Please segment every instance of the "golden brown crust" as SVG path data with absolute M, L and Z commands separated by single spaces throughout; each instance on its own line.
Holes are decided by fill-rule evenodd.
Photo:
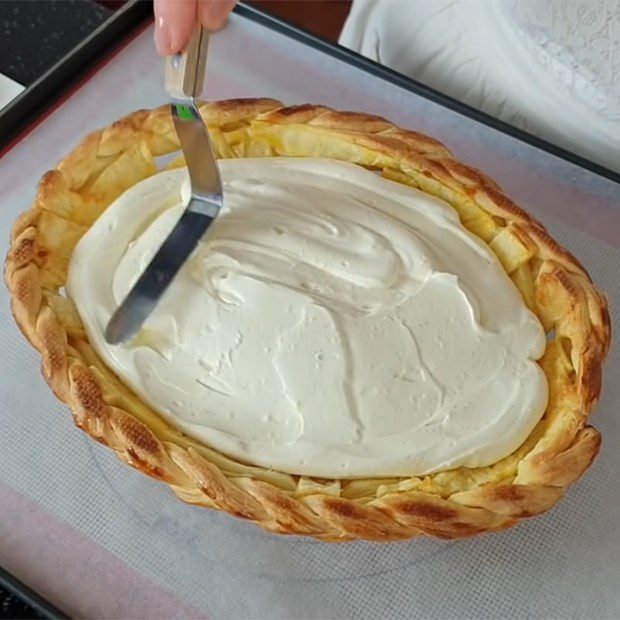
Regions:
M 610 323 L 606 300 L 593 285 L 583 266 L 549 236 L 544 227 L 504 195 L 496 183 L 479 171 L 458 162 L 440 142 L 416 132 L 404 130 L 379 117 L 309 105 L 286 107 L 271 98 L 208 103 L 200 107 L 221 157 L 276 156 L 324 156 L 347 160 L 382 172 L 386 178 L 415 187 L 444 199 L 456 209 L 464 225 L 489 244 L 551 337 L 541 364 L 550 384 L 550 403 L 543 418 L 521 449 L 489 468 L 450 470 L 418 479 L 321 480 L 283 474 L 239 463 L 184 436 L 152 412 L 104 366 L 90 346 L 75 307 L 59 290 L 65 285 L 69 258 L 77 241 L 99 215 L 125 189 L 158 170 L 155 158 L 179 149 L 167 106 L 139 111 L 89 136 L 41 180 L 33 207 L 15 222 L 5 270 L 14 316 L 22 332 L 41 354 L 43 375 L 56 395 L 71 407 L 76 424 L 95 439 L 111 447 L 126 463 L 168 484 L 182 500 L 222 510 L 275 532 L 308 535 L 327 541 L 362 539 L 388 542 L 425 534 L 443 538 L 459 538 L 510 527 L 521 519 L 547 511 L 560 499 L 566 486 L 582 475 L 597 454 L 601 436 L 585 422 L 600 393 L 602 364 L 610 346 Z

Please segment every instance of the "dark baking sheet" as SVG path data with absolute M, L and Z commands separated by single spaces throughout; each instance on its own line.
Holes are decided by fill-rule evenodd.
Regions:
M 62 620 L 69 617 L 61 611 L 6 571 L 0 568 L 0 618 L 54 619 Z
M 0 147 L 10 148 L 10 144 L 21 134 L 44 116 L 76 87 L 114 55 L 150 18 L 152 9 L 149 1 L 134 0 L 103 24 L 26 90 L 0 114 Z M 317 37 L 247 5 L 240 5 L 235 9 L 238 14 L 357 67 L 477 121 L 614 181 L 619 183 L 620 175 L 614 172 L 528 134 L 441 94 L 342 47 Z M 0 588 L 30 605 L 30 614 L 21 617 L 64 618 L 64 614 L 0 568 Z

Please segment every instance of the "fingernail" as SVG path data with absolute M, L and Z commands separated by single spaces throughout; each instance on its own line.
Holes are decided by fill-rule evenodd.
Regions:
M 172 53 L 171 44 L 171 37 L 169 28 L 162 15 L 156 17 L 155 30 L 155 43 L 157 51 L 161 55 L 168 55 Z

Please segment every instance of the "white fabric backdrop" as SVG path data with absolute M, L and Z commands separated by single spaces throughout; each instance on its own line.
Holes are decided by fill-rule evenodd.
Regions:
M 620 0 L 355 0 L 340 37 L 341 44 L 443 93 L 620 173 Z

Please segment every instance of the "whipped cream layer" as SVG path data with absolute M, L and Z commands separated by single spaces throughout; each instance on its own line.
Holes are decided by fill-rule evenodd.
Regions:
M 488 247 L 462 227 L 455 212 L 441 200 L 388 180 L 355 165 L 328 160 L 273 158 L 220 161 L 225 190 L 225 207 L 135 339 L 127 345 L 109 346 L 102 337 L 108 320 L 180 216 L 190 192 L 186 169 L 160 173 L 129 189 L 107 209 L 79 243 L 71 259 L 67 291 L 76 304 L 94 347 L 113 371 L 143 399 L 173 425 L 210 446 L 246 462 L 291 473 L 327 477 L 396 476 L 420 475 L 460 466 L 476 467 L 492 464 L 519 447 L 541 417 L 547 404 L 547 382 L 536 360 L 545 352 L 545 333 Z

